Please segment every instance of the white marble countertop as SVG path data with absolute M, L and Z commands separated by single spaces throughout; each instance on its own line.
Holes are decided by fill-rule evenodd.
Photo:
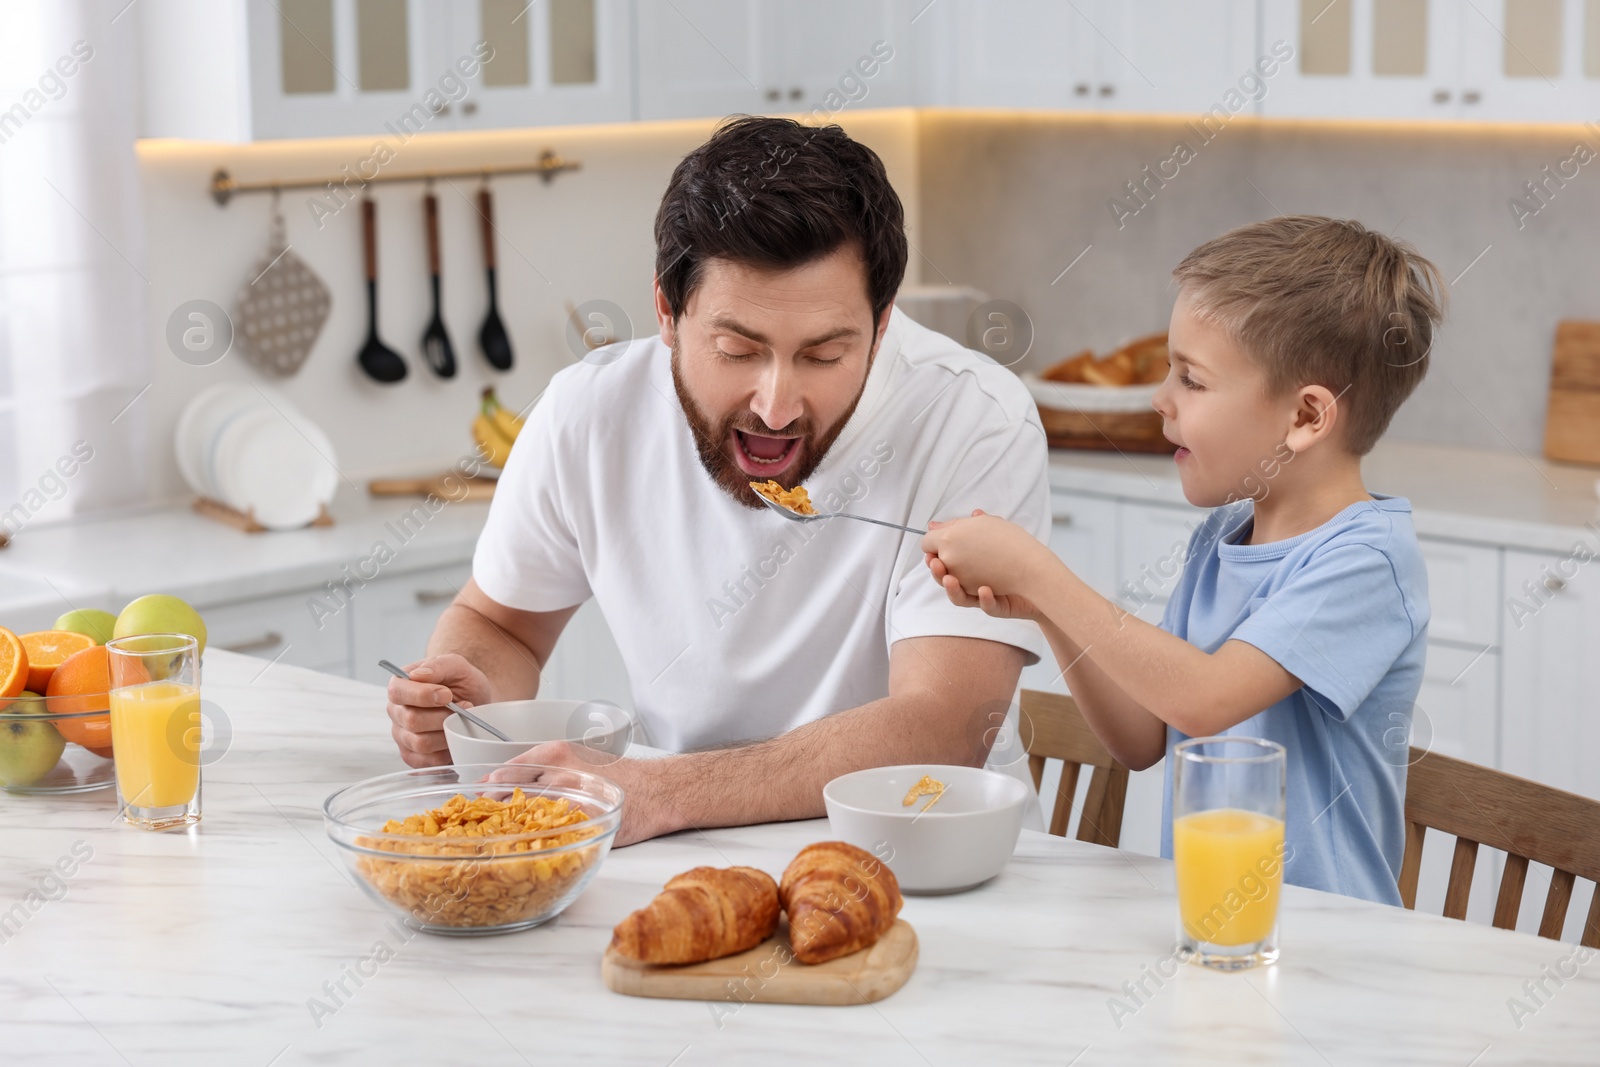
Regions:
M 42 603 L 49 609 L 43 626 L 68 607 L 100 607 L 115 612 L 136 596 L 156 591 L 180 596 L 199 607 L 276 594 L 338 578 L 342 565 L 356 566 L 382 540 L 398 551 L 384 573 L 395 574 L 469 560 L 488 511 L 487 502 L 447 502 L 437 512 L 402 523 L 423 502 L 421 497 L 370 497 L 364 490 L 344 484 L 332 507 L 334 526 L 249 534 L 198 514 L 186 506 L 169 506 L 85 518 L 26 530 L 0 553 L 0 625 Z
M 1008 869 L 978 891 L 942 898 L 908 898 L 903 914 L 921 937 L 920 964 L 905 988 L 874 1006 L 824 1008 L 629 999 L 603 989 L 598 965 L 612 925 L 651 897 L 669 876 L 697 864 L 757 866 L 777 875 L 800 845 L 828 836 L 825 820 L 689 833 L 613 851 L 585 895 L 554 923 L 522 934 L 479 939 L 397 936 L 380 910 L 350 882 L 323 831 L 319 805 L 333 789 L 398 768 L 377 687 L 216 651 L 206 654 L 203 690 L 228 719 L 232 746 L 205 771 L 203 824 L 188 833 L 156 835 L 118 826 L 111 792 L 56 799 L 0 795 L 0 911 L 22 916 L 0 934 L 0 1060 L 7 1064 L 215 1065 L 569 1063 L 674 1065 L 763 1063 L 768 1057 L 828 1064 L 1417 1064 L 1594 1063 L 1600 1042 L 1600 962 L 1590 962 L 1517 1022 L 1507 1004 L 1572 953 L 1573 946 L 1290 887 L 1283 896 L 1283 959 L 1272 968 L 1232 976 L 1162 964 L 1172 948 L 1174 901 L 1168 862 L 1026 832 Z M 54 864 L 75 854 L 80 858 L 64 885 L 28 902 Z M 319 1026 L 308 1003 L 342 980 L 347 990 Z
M 1595 491 L 1600 469 L 1552 463 L 1534 455 L 1391 441 L 1380 443 L 1362 464 L 1367 487 L 1378 493 L 1407 497 L 1413 505 L 1416 530 L 1425 536 L 1566 553 L 1580 537 L 1593 547 L 1600 533 L 1585 524 L 1600 523 L 1600 498 Z M 1052 449 L 1050 455 L 1050 480 L 1053 488 L 1186 506 L 1175 465 L 1171 457 Z

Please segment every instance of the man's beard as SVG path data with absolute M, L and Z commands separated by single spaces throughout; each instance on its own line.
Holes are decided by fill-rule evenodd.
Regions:
M 688 392 L 680 374 L 678 343 L 672 345 L 671 368 L 674 387 L 695 442 L 700 461 L 713 482 L 744 506 L 756 510 L 766 509 L 767 504 L 749 485 L 754 478 L 743 470 L 728 450 L 739 446 L 731 440 L 731 431 L 740 430 L 757 435 L 802 437 L 795 455 L 785 469 L 773 473 L 783 475 L 784 488 L 791 488 L 803 484 L 822 462 L 853 414 L 864 390 L 866 382 L 837 422 L 819 435 L 810 419 L 801 418 L 780 429 L 770 428 L 746 407 L 726 417 L 716 426 L 702 413 Z

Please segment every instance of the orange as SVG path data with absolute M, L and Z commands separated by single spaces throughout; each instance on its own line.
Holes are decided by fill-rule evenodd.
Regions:
M 26 689 L 29 676 L 28 654 L 20 639 L 10 630 L 0 627 L 0 698 L 16 697 Z
M 76 699 L 51 700 L 51 711 L 70 713 L 94 711 L 109 711 L 109 691 L 111 687 L 108 650 L 103 646 L 93 645 L 67 657 L 53 672 L 45 694 L 51 698 L 71 697 Z M 81 718 L 55 720 L 54 725 L 67 740 L 91 749 L 111 749 L 111 735 L 109 714 Z
M 22 635 L 19 639 L 27 653 L 28 670 L 27 689 L 42 694 L 46 692 L 52 674 L 70 655 L 96 645 L 95 639 L 90 636 L 74 632 L 61 630 L 45 630 Z

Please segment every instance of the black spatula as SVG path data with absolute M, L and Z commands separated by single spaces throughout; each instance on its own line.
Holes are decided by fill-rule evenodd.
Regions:
M 365 343 L 358 355 L 358 364 L 371 378 L 382 383 L 396 383 L 406 376 L 407 368 L 403 359 L 380 341 L 377 333 L 376 248 L 375 204 L 369 197 L 362 201 L 365 266 L 369 311 L 369 332 Z
M 424 200 L 433 312 L 422 341 L 425 359 L 436 375 L 442 378 L 452 378 L 456 372 L 456 362 L 451 343 L 442 321 L 439 246 L 437 208 L 437 197 L 429 190 Z
M 497 370 L 505 371 L 512 367 L 513 358 L 509 337 L 497 310 L 496 267 L 491 194 L 486 186 L 478 191 L 478 200 L 489 302 L 487 314 L 478 335 L 480 347 L 487 361 Z

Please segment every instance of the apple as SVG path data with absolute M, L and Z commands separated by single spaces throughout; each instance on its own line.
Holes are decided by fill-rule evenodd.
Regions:
M 117 639 L 135 635 L 159 633 L 178 633 L 193 636 L 197 642 L 199 652 L 203 654 L 206 646 L 207 632 L 204 622 L 196 610 L 179 598 L 163 594 L 150 594 L 136 599 L 128 604 L 117 617 L 113 629 L 113 637 Z
M 4 711 L 0 711 L 0 785 L 6 788 L 28 786 L 42 778 L 56 766 L 66 746 L 66 740 L 50 722 L 26 717 L 19 713 L 24 710 L 43 706 L 38 694 L 25 692 L 21 695 L 24 699 L 15 701 Z
M 96 609 L 75 609 L 64 614 L 56 620 L 53 629 L 73 632 L 89 636 L 99 645 L 103 645 L 113 637 L 116 616 L 107 611 Z

